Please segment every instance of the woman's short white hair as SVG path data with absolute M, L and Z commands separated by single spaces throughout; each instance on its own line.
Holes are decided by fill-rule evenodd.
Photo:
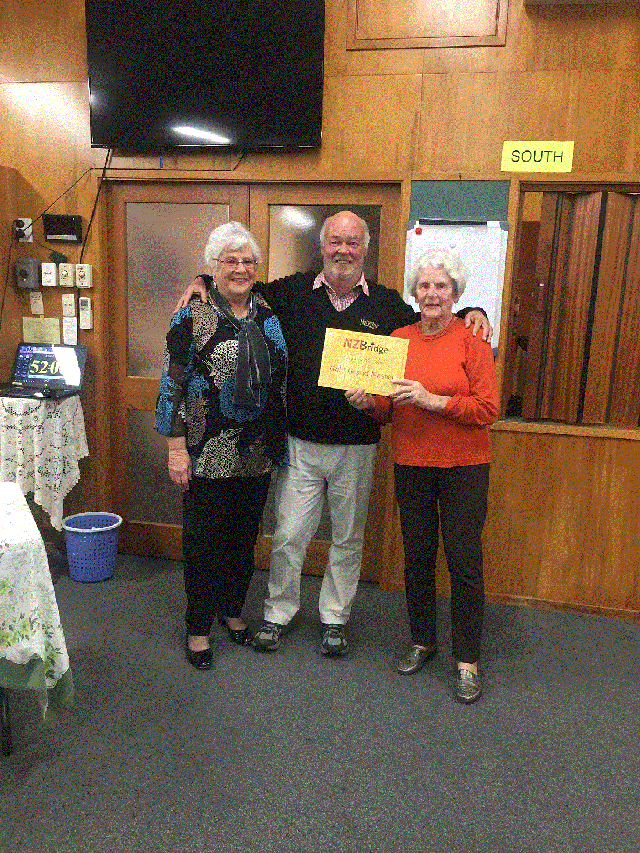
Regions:
M 456 298 L 461 296 L 465 289 L 468 276 L 468 272 L 462 263 L 458 254 L 450 248 L 434 246 L 429 246 L 420 258 L 413 270 L 409 282 L 409 291 L 415 299 L 417 283 L 421 273 L 429 266 L 443 270 L 453 283 Z
M 204 252 L 204 260 L 211 268 L 224 250 L 236 250 L 245 245 L 250 246 L 256 262 L 260 263 L 262 259 L 259 247 L 255 239 L 249 230 L 239 222 L 231 221 L 216 228 L 210 234 Z

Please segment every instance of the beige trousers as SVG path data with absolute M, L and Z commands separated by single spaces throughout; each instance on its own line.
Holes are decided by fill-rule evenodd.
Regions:
M 318 527 L 326 494 L 331 519 L 332 541 L 319 599 L 320 619 L 325 624 L 345 624 L 348 620 L 360 573 L 364 532 L 377 449 L 377 445 L 328 445 L 313 443 L 289 437 L 290 465 L 281 468 L 276 486 L 275 504 L 277 524 L 272 543 L 268 595 L 264 609 L 264 620 L 286 625 L 299 610 L 301 571 L 307 548 Z

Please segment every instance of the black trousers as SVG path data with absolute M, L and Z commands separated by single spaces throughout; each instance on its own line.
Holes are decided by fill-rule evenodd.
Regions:
M 188 635 L 208 635 L 215 614 L 230 618 L 240 617 L 254 569 L 254 549 L 270 483 L 270 474 L 259 477 L 243 477 L 215 479 L 192 477 L 189 490 L 183 495 L 183 544 L 185 589 L 187 596 L 186 624 Z
M 436 644 L 436 604 L 435 571 L 439 529 L 441 525 L 444 549 L 451 580 L 451 622 L 453 655 L 456 660 L 472 663 L 478 661 L 483 620 L 484 600 L 481 535 L 486 515 L 489 474 L 489 464 L 445 468 L 395 465 L 396 498 L 399 507 L 405 557 L 405 588 L 410 627 L 414 643 L 424 645 Z

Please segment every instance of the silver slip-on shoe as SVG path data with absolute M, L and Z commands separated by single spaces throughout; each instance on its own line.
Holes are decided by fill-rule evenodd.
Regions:
M 478 700 L 482 694 L 479 676 L 466 669 L 459 669 L 457 673 L 457 678 L 455 686 L 455 698 L 462 703 L 469 704 Z
M 424 664 L 435 656 L 437 648 L 435 644 L 427 647 L 415 644 L 410 646 L 405 655 L 395 661 L 394 667 L 399 674 L 411 674 L 421 669 Z

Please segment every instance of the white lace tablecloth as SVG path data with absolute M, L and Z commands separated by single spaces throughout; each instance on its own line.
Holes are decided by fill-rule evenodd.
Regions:
M 62 530 L 63 500 L 80 478 L 78 461 L 88 455 L 83 413 L 80 399 L 77 395 L 58 401 L 0 397 L 0 481 L 18 483 L 23 493 L 33 492 L 35 502 L 50 515 L 52 527 Z
M 50 719 L 56 716 L 57 711 L 70 705 L 73 691 L 69 660 L 43 541 L 19 485 L 11 483 L 0 483 L 0 686 L 12 688 L 27 688 L 37 690 L 44 716 Z

